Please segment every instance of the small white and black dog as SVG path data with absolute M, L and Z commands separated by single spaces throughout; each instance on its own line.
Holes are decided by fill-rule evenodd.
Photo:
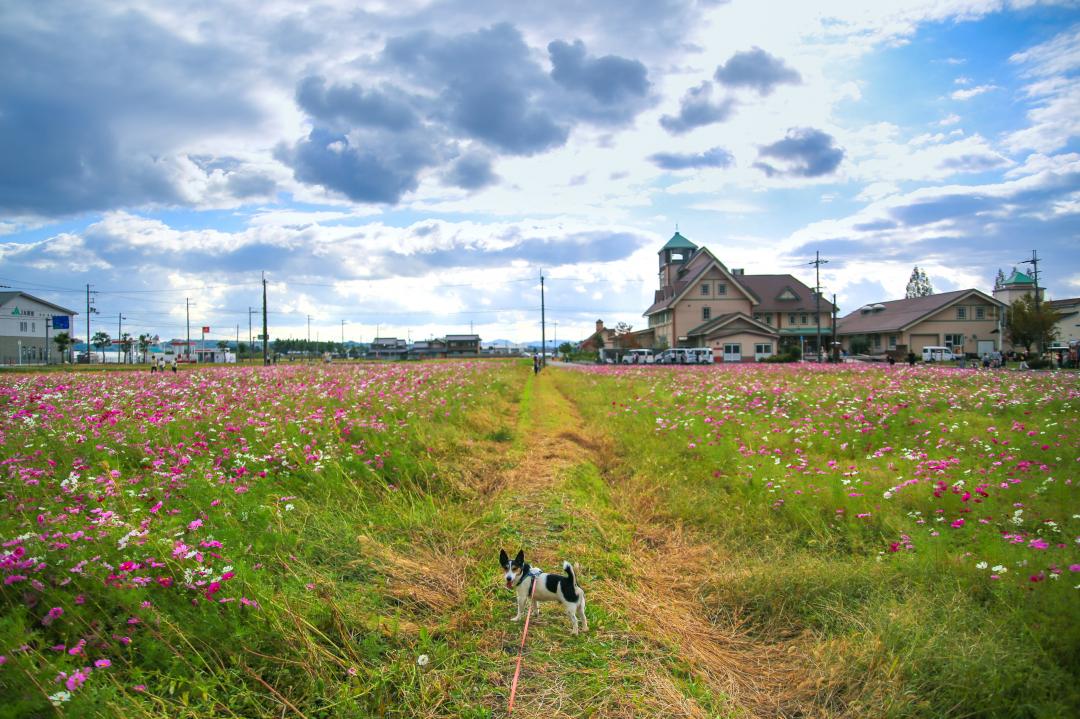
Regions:
M 533 569 L 524 559 L 524 552 L 520 550 L 512 561 L 504 550 L 500 550 L 500 566 L 505 570 L 504 577 L 507 589 L 516 590 L 517 612 L 511 621 L 519 621 L 525 612 L 531 595 L 534 609 L 539 613 L 538 602 L 549 601 L 560 601 L 571 622 L 572 634 L 577 634 L 579 629 L 579 617 L 582 631 L 588 631 L 588 624 L 585 612 L 585 595 L 577 584 L 572 565 L 568 562 L 563 563 L 566 576 L 542 572 Z

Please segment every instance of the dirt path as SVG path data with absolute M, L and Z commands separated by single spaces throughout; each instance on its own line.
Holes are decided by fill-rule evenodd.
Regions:
M 646 499 L 623 494 L 614 447 L 599 428 L 587 426 L 572 401 L 559 390 L 555 368 L 535 379 L 519 422 L 520 459 L 506 475 L 494 499 L 502 508 L 509 533 L 520 535 L 529 562 L 554 571 L 564 558 L 573 561 L 586 594 L 592 632 L 579 638 L 570 637 L 566 620 L 558 609 L 549 608 L 531 629 L 514 715 L 523 717 L 636 716 L 694 717 L 731 716 L 827 716 L 817 703 L 813 674 L 795 660 L 801 655 L 797 642 L 766 643 L 751 639 L 739 625 L 715 619 L 724 614 L 703 604 L 701 589 L 713 578 L 710 569 L 723 560 L 715 548 L 653 518 Z M 502 681 L 508 690 L 520 627 L 512 624 L 503 633 L 503 650 L 507 659 Z M 505 597 L 507 619 L 513 612 L 510 596 Z M 492 708 L 496 716 L 505 715 L 505 704 Z

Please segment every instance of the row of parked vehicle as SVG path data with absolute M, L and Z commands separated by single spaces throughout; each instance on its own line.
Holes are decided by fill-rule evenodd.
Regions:
M 714 358 L 713 349 L 707 348 L 675 348 L 667 349 L 657 353 L 649 349 L 636 349 L 628 350 L 623 356 L 621 362 L 625 364 L 714 364 Z

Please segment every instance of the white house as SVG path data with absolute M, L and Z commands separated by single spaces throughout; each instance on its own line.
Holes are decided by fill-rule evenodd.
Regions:
M 75 337 L 75 311 L 38 298 L 21 291 L 0 292 L 0 363 L 8 365 L 29 364 L 60 363 L 62 359 L 53 340 L 57 333 L 67 332 L 70 337 Z

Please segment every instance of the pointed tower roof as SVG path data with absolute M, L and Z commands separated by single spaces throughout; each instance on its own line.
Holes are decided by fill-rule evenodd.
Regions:
M 671 249 L 697 249 L 697 246 L 686 238 L 676 231 L 670 240 L 662 247 L 660 251 Z
M 1014 270 L 1005 280 L 1003 284 L 1008 285 L 1020 284 L 1023 285 L 1034 285 L 1034 281 L 1030 276 L 1018 271 Z

